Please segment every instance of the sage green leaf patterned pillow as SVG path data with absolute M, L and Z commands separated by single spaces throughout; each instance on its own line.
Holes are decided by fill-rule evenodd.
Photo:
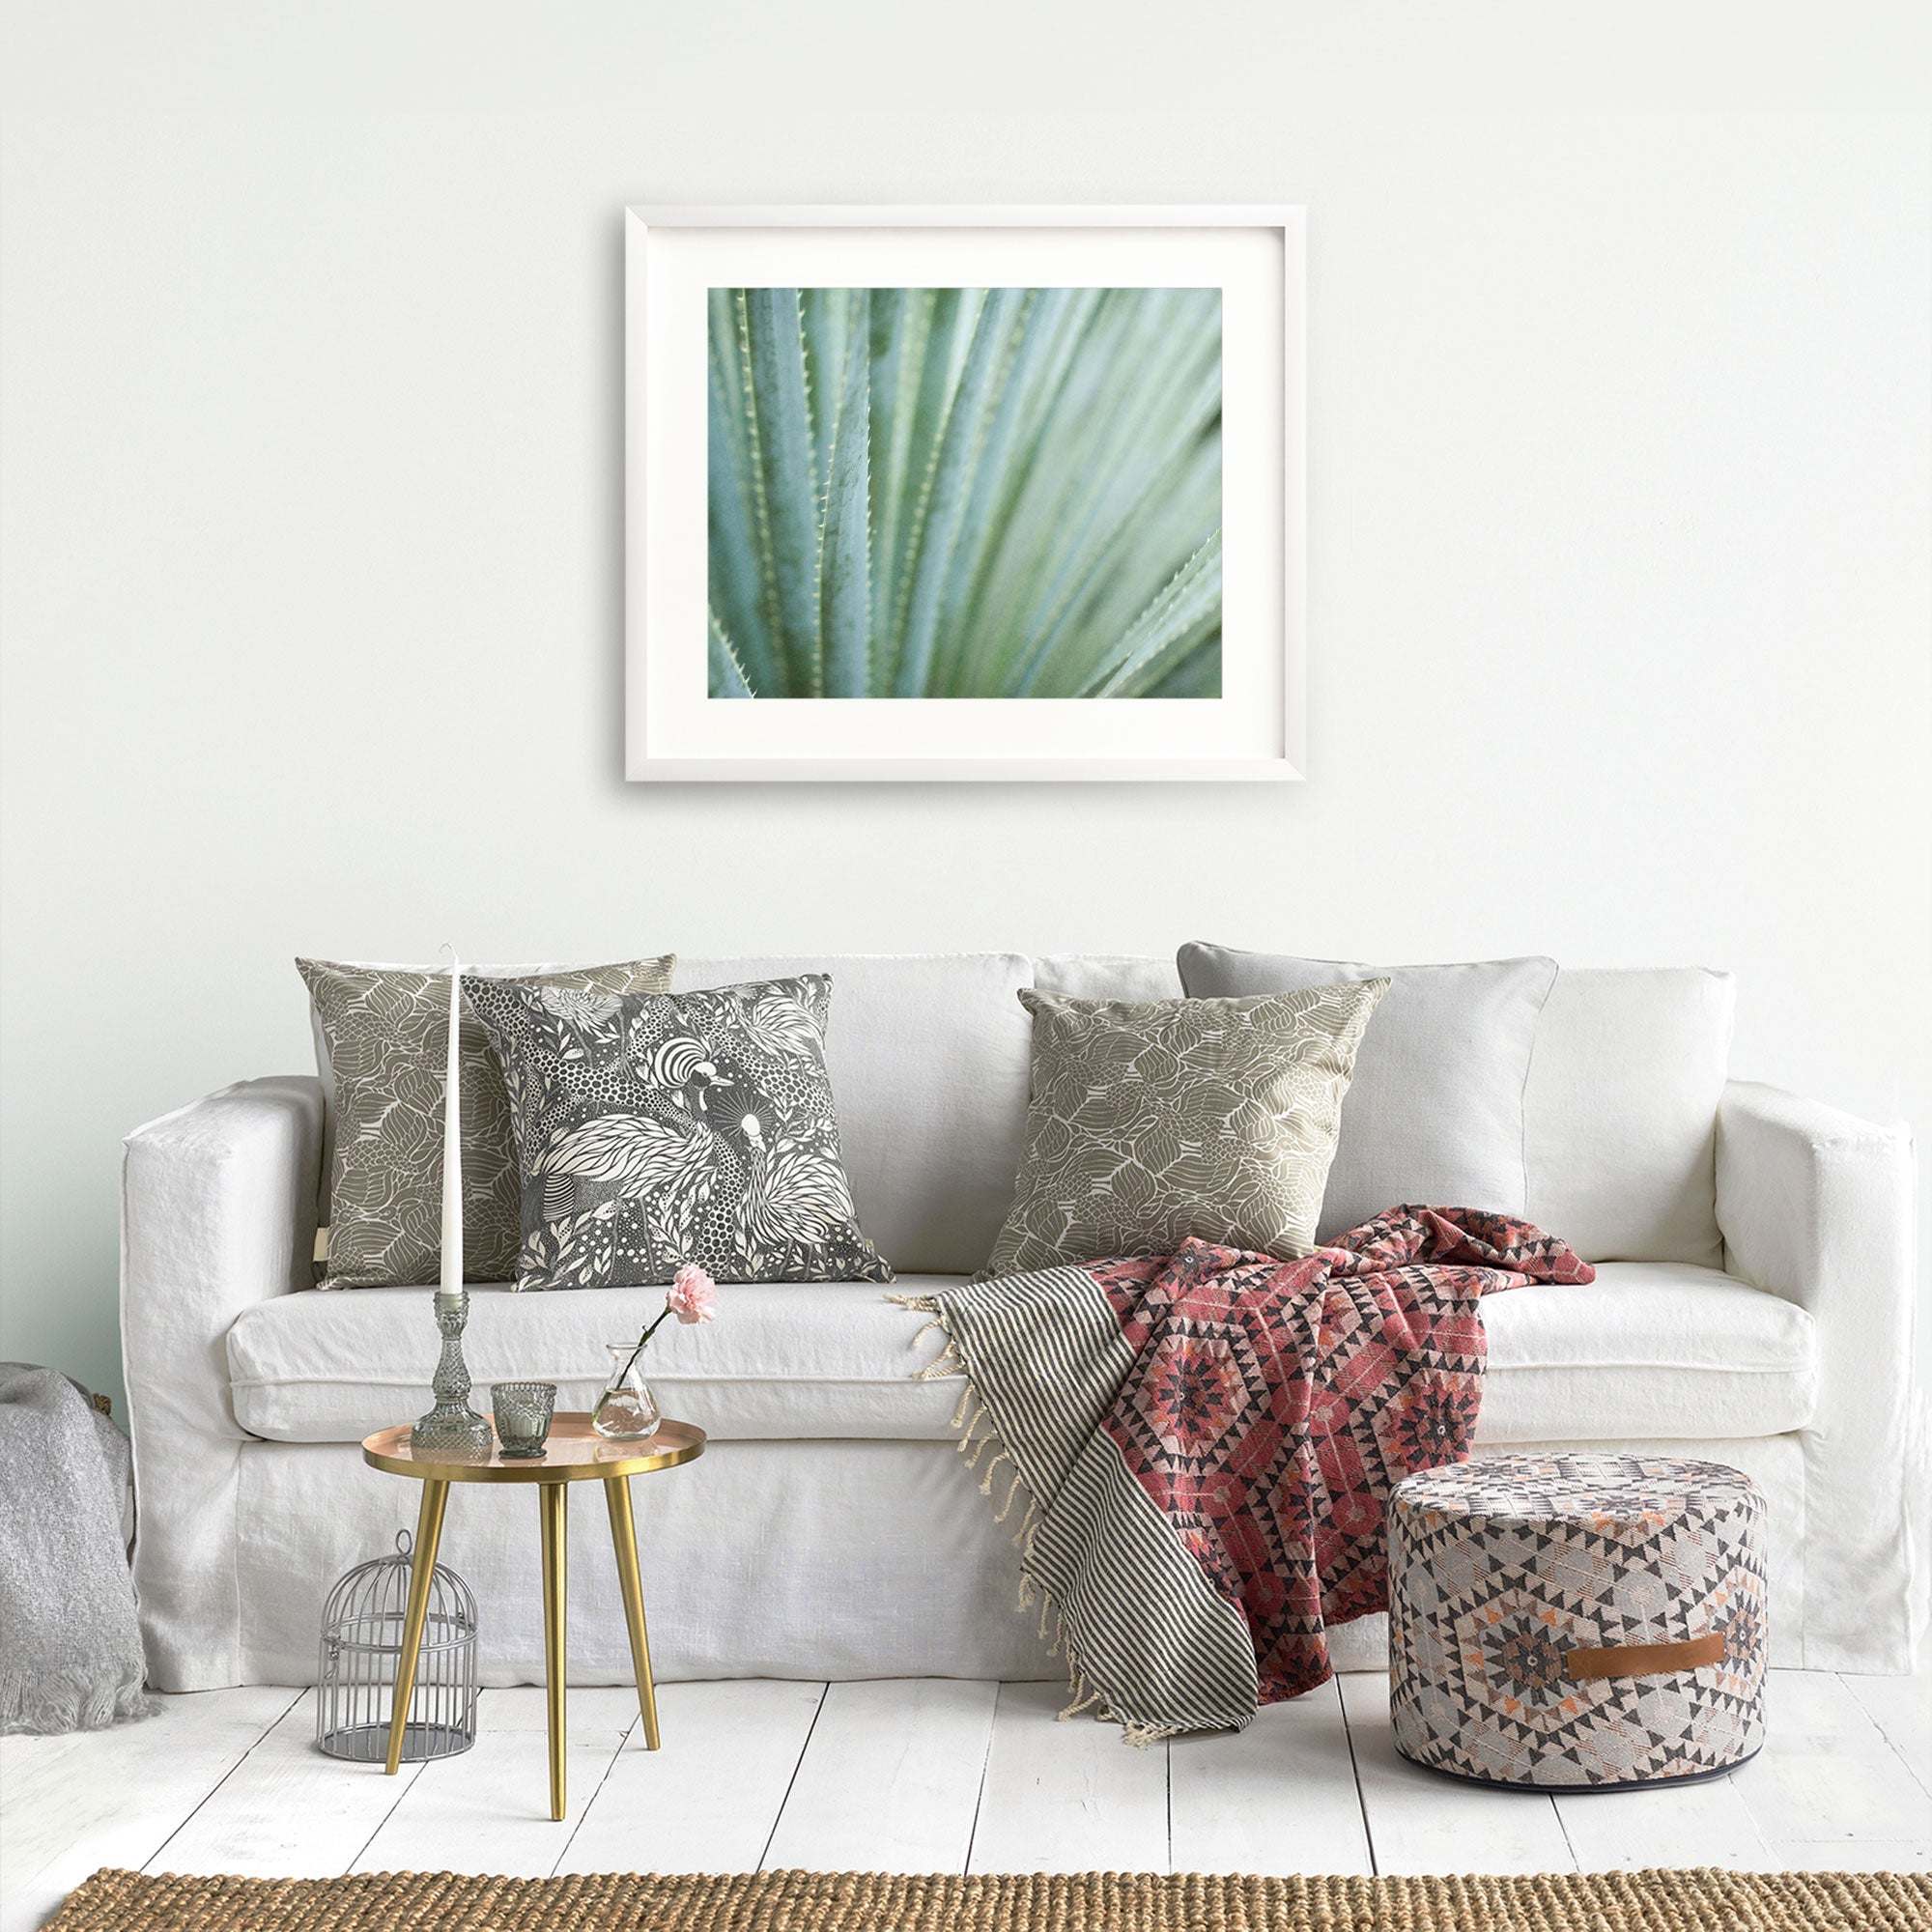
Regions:
M 325 1288 L 427 1285 L 440 1277 L 443 1119 L 449 986 L 445 974 L 298 958 L 296 964 L 310 992 L 333 1097 L 326 1215 L 327 1237 Z M 519 1182 L 503 1070 L 484 1030 L 467 1009 L 459 1029 L 465 1279 L 479 1282 L 505 1281 L 513 1275 L 520 1236 Z M 532 976 L 526 982 L 587 993 L 668 990 L 675 957 L 664 957 Z
M 465 994 L 503 1059 L 521 1171 L 523 1241 L 516 1277 L 520 1290 L 554 1290 L 668 1282 L 681 1263 L 697 1262 L 718 1279 L 743 1282 L 891 1281 L 891 1270 L 859 1228 L 840 1151 L 835 1104 L 822 1051 L 833 984 L 825 975 L 805 975 L 666 996 L 585 997 L 506 980 L 465 980 Z
M 1075 999 L 1023 989 L 1018 997 L 1034 1017 L 1034 1037 L 1027 1135 L 1012 1207 L 980 1279 L 1060 1264 L 1171 1252 L 1187 1236 L 1288 1259 L 1310 1254 L 1356 1049 L 1388 980 L 1378 978 L 1278 996 L 1132 1003 Z

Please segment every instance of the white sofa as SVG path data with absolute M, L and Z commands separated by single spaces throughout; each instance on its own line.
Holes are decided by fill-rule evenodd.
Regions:
M 1748 1471 L 1772 1502 L 1774 1658 L 1782 1664 L 1872 1671 L 1906 1669 L 1912 1650 L 1910 1435 L 1913 1176 L 1908 1136 L 1760 1086 L 1725 1083 L 1732 990 L 1726 975 L 1564 971 L 1543 1013 L 1525 1100 L 1529 1215 L 1600 1264 L 1594 1286 L 1527 1288 L 1485 1303 L 1492 1353 L 1477 1445 L 1625 1445 L 1716 1459 Z M 164 1690 L 313 1681 L 321 1603 L 331 1580 L 414 1521 L 415 1488 L 362 1465 L 358 1438 L 424 1408 L 437 1344 L 424 1289 L 320 1293 L 309 1287 L 326 1095 L 305 1074 L 243 1082 L 136 1130 L 126 1142 L 122 1305 L 140 1510 L 136 1573 L 153 1682 Z M 741 1675 L 1056 1677 L 1031 1618 L 1014 1614 L 1017 1555 L 952 1446 L 956 1385 L 912 1378 L 935 1344 L 875 1286 L 725 1286 L 715 1326 L 663 1331 L 649 1362 L 666 1408 L 709 1430 L 710 1451 L 692 1467 L 634 1482 L 655 1656 L 666 1678 Z M 815 968 L 835 977 L 829 1058 L 860 1217 L 910 1291 L 969 1272 L 985 1258 L 1008 1202 L 1024 1122 L 1029 1037 L 1021 985 L 1132 999 L 1179 994 L 1167 960 L 995 954 L 683 961 L 684 987 Z M 524 1295 L 479 1286 L 466 1343 L 482 1407 L 493 1378 L 555 1378 L 561 1406 L 588 1406 L 609 1342 L 635 1335 L 661 1289 Z M 485 1682 L 541 1681 L 536 1509 L 515 1492 L 469 1486 L 453 1492 L 441 1553 L 478 1592 Z M 600 1497 L 572 1494 L 571 1671 L 574 1682 L 623 1682 L 630 1666 Z M 1378 1618 L 1338 1634 L 1343 1666 L 1378 1661 L 1384 1637 Z

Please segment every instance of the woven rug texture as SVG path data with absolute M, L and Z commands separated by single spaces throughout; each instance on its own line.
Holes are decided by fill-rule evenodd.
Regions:
M 1932 1924 L 1932 1875 L 1870 1873 L 1743 1874 L 1711 1869 L 1501 1877 L 1262 1877 L 1127 1874 L 931 1876 L 781 1871 L 741 1877 L 597 1875 L 544 1879 L 405 1873 L 311 1880 L 152 1876 L 104 1868 L 71 1896 L 47 1932 L 1925 1932 Z

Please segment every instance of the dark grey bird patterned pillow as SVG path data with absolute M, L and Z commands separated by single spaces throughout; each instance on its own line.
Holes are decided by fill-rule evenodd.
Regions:
M 664 1283 L 688 1260 L 724 1281 L 892 1280 L 891 1269 L 857 1226 L 823 1051 L 832 989 L 828 976 L 813 975 L 674 995 L 615 995 L 466 979 L 465 997 L 503 1061 L 521 1176 L 523 1236 L 517 1273 L 519 1289 L 543 1290 Z

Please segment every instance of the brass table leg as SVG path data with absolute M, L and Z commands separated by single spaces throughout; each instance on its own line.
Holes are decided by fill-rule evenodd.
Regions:
M 541 1525 L 551 1817 L 562 1821 L 566 1811 L 566 1747 L 567 1485 L 563 1482 L 538 1484 Z
M 627 1477 L 605 1478 L 604 1487 L 624 1606 L 646 1749 L 655 1751 L 660 1747 L 660 1735 L 632 1507 Z
M 385 1767 L 386 1775 L 398 1774 L 440 1535 L 448 1491 L 447 1482 L 427 1480 L 423 1483 L 417 1528 L 412 1548 L 410 1591 L 393 1690 L 393 1702 Z

